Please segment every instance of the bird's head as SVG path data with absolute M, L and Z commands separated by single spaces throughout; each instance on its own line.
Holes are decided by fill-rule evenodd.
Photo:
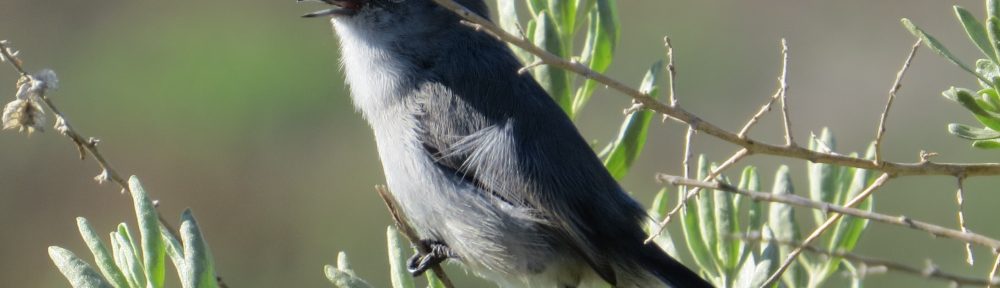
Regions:
M 318 1 L 334 7 L 310 13 L 303 16 L 308 18 L 330 16 L 337 30 L 349 29 L 356 33 L 364 33 L 397 34 L 401 33 L 427 31 L 449 25 L 454 25 L 458 18 L 450 11 L 438 5 L 432 0 L 298 0 L 302 1 Z M 476 13 L 487 17 L 488 13 L 487 6 L 483 0 L 456 0 L 461 4 Z

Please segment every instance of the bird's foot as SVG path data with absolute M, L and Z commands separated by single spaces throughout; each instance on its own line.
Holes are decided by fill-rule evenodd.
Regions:
M 457 258 L 457 257 L 446 244 L 438 241 L 428 240 L 421 240 L 422 244 L 427 246 L 430 250 L 428 253 L 424 254 L 419 253 L 414 255 L 407 260 L 407 269 L 414 277 L 422 275 L 427 270 L 450 258 Z

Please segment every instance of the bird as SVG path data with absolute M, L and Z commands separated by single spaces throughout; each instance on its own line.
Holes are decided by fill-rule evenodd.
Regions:
M 304 15 L 308 17 L 329 17 L 339 40 L 342 67 L 355 109 L 366 119 L 373 132 L 386 183 L 421 242 L 431 248 L 430 253 L 413 255 L 406 265 L 415 276 L 444 261 L 454 260 L 470 271 L 503 287 L 590 287 L 609 284 L 615 287 L 709 287 L 713 286 L 652 243 L 646 243 L 642 224 L 648 216 L 640 204 L 625 193 L 569 118 L 531 75 L 518 72 L 523 66 L 504 42 L 461 23 L 461 17 L 431 0 L 317 0 L 333 7 Z M 481 17 L 489 18 L 488 5 L 482 0 L 460 0 L 456 1 Z

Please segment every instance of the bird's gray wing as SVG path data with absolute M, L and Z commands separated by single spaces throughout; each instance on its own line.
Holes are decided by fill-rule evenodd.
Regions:
M 531 209 L 557 237 L 558 241 L 577 251 L 608 282 L 615 283 L 615 274 L 611 264 L 617 259 L 627 259 L 637 253 L 644 235 L 640 225 L 644 210 L 623 192 L 569 119 L 530 75 L 517 73 L 519 66 L 513 56 L 484 58 L 477 55 L 510 55 L 509 51 L 498 53 L 483 50 L 506 48 L 487 45 L 456 50 L 451 53 L 471 53 L 470 57 L 452 57 L 456 59 L 477 59 L 471 62 L 453 63 L 442 58 L 434 62 L 437 69 L 462 71 L 467 73 L 441 73 L 416 82 L 416 95 L 412 95 L 420 110 L 417 117 L 422 145 L 443 170 L 454 173 L 500 200 Z

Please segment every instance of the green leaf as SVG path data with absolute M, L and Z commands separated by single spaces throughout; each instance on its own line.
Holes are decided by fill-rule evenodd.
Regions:
M 1000 138 L 1000 132 L 994 131 L 989 129 L 985 129 L 973 127 L 965 125 L 952 123 L 948 125 L 948 131 L 953 134 L 961 138 L 972 140 L 986 140 Z
M 719 203 L 715 203 L 714 190 L 704 190 L 696 197 L 695 202 L 697 203 L 699 216 L 699 226 L 703 240 L 711 256 L 718 275 L 724 275 L 724 268 L 721 263 L 723 258 L 719 253 L 720 236 L 716 229 L 718 223 L 715 214 L 716 208 Z M 704 155 L 700 155 L 698 162 L 698 175 L 697 179 L 706 179 L 709 175 L 716 165 L 714 163 L 709 165 Z
M 115 250 L 114 254 L 117 266 L 121 268 L 123 273 L 129 281 L 131 287 L 145 287 L 147 283 L 141 261 L 138 257 L 136 252 L 130 242 L 127 235 L 127 229 L 122 229 L 125 224 L 121 224 L 117 233 L 112 233 L 113 250 Z
M 107 282 L 103 277 L 88 264 L 68 250 L 55 246 L 50 246 L 48 250 L 50 257 L 60 271 L 67 279 L 74 288 L 112 288 L 113 286 Z
M 715 209 L 716 229 L 718 237 L 718 245 L 716 249 L 721 264 L 728 276 L 733 276 L 738 268 L 738 261 L 741 255 L 740 251 L 741 243 L 735 239 L 740 233 L 738 207 L 734 205 L 734 193 L 716 190 L 711 190 L 709 195 L 714 196 Z M 731 183 L 726 177 L 720 177 L 719 181 L 726 183 Z M 712 170 L 719 168 L 713 165 Z
M 620 36 L 620 27 L 615 0 L 598 0 L 593 9 L 588 11 L 588 28 L 581 57 L 583 63 L 596 72 L 605 72 L 612 62 L 613 56 Z M 596 81 L 587 79 L 577 91 L 573 101 L 573 115 L 577 115 L 584 107 L 598 86 Z
M 1000 95 L 998 95 L 997 90 L 993 88 L 987 88 L 979 91 L 977 93 L 980 97 L 983 103 L 985 103 L 984 108 L 985 109 L 991 112 L 1000 113 Z
M 548 11 L 550 11 L 557 29 L 560 34 L 566 50 L 568 49 L 571 44 L 573 33 L 576 26 L 575 22 L 577 10 L 576 1 L 560 0 L 548 0 Z M 563 55 L 568 55 L 568 53 L 563 53 Z
M 987 9 L 987 16 L 990 17 L 1000 17 L 1000 1 L 994 0 L 988 0 L 986 5 Z
M 793 210 L 790 205 L 781 203 L 770 203 L 768 225 L 771 229 L 776 240 L 790 242 L 799 242 L 800 234 L 799 228 L 796 222 Z M 776 174 L 772 193 L 780 195 L 793 195 L 794 191 L 788 166 L 781 165 Z M 794 284 L 804 281 L 801 270 L 798 264 L 791 264 L 794 266 L 789 269 L 789 273 L 785 273 L 783 279 Z M 779 254 L 781 259 L 786 259 L 791 249 L 790 247 L 779 247 Z
M 954 100 L 973 113 L 974 117 L 981 123 L 987 127 L 994 130 L 1000 130 L 1000 114 L 987 111 L 980 105 L 988 105 L 984 103 L 980 103 L 981 100 L 975 98 L 970 90 L 966 89 L 952 87 L 952 88 L 944 92 L 945 96 Z
M 648 212 L 650 219 L 646 228 L 646 233 L 653 233 L 658 230 L 660 221 L 662 220 L 669 211 L 668 194 L 668 189 L 664 186 L 657 194 Z M 676 248 L 672 238 L 667 230 L 663 229 L 659 234 L 654 237 L 654 242 L 670 255 L 674 256 L 678 255 Z
M 392 226 L 388 226 L 386 234 L 387 236 L 387 245 L 390 267 L 390 277 L 393 288 L 415 288 L 413 278 L 407 271 L 406 266 L 407 256 L 404 255 L 405 251 L 409 251 L 413 249 L 404 249 L 404 244 L 401 242 L 398 231 Z
M 1000 70 L 998 70 L 998 66 L 992 61 L 987 59 L 980 59 L 976 61 L 976 72 L 988 79 L 992 79 L 996 80 L 1000 75 Z M 981 85 L 982 88 L 992 88 L 993 83 L 978 80 L 977 82 Z
M 570 79 L 569 75 L 565 70 L 549 65 L 541 65 L 536 68 L 535 78 L 542 86 L 568 115 L 572 116 L 572 100 L 570 94 Z M 563 53 L 563 44 L 556 26 L 553 24 L 553 20 L 548 11 L 542 11 L 536 16 L 537 25 L 534 31 L 534 44 L 545 49 L 547 51 L 561 57 L 568 56 Z
M 125 277 L 119 268 L 115 263 L 113 258 L 94 230 L 86 219 L 82 217 L 78 217 L 77 222 L 79 230 L 84 241 L 95 258 L 95 262 L 106 279 L 109 279 L 112 285 L 117 288 L 129 288 L 128 283 Z
M 354 272 L 349 267 L 346 254 L 343 252 L 338 253 L 338 267 L 336 267 L 329 265 L 324 266 L 324 272 L 329 281 L 334 284 L 335 287 L 342 288 L 371 288 L 371 285 L 362 279 L 356 276 Z
M 443 282 L 438 278 L 437 277 L 435 273 L 425 273 L 426 275 L 427 280 L 428 284 L 428 288 L 445 288 L 445 286 Z
M 990 81 L 977 73 L 967 65 L 958 60 L 944 45 L 935 38 L 926 33 L 918 27 L 913 24 L 909 19 L 904 18 L 900 20 L 904 26 L 915 36 L 923 40 L 927 47 L 937 54 L 945 58 L 962 69 L 985 81 L 989 82 Z
M 998 62 L 995 49 L 991 43 L 990 38 L 987 34 L 986 28 L 967 10 L 955 4 L 954 8 L 956 15 L 960 21 L 968 36 L 986 57 L 991 58 L 994 62 Z
M 498 21 L 501 28 L 513 35 L 520 35 L 527 32 L 519 30 L 519 21 L 517 5 L 517 0 L 497 0 Z M 533 56 L 529 53 L 514 45 L 508 45 L 523 63 L 528 63 L 532 62 Z
M 634 161 L 638 158 L 642 151 L 646 141 L 649 126 L 654 115 L 653 111 L 643 110 L 628 115 L 620 130 L 618 137 L 613 143 L 612 150 L 604 162 L 606 168 L 616 180 L 621 180 L 628 172 L 633 165 Z M 657 95 L 659 89 L 657 83 L 663 67 L 661 61 L 653 65 L 648 71 L 640 87 L 640 91 L 652 95 Z
M 748 218 L 749 216 L 748 226 L 748 230 L 757 231 L 762 231 L 764 220 L 764 207 L 760 201 L 752 201 L 750 204 Z M 746 166 L 741 174 L 741 180 L 738 188 L 751 191 L 760 191 L 760 179 L 755 167 L 751 166 Z
M 985 149 L 1000 149 L 1000 142 L 996 139 L 992 139 L 990 140 L 977 140 L 972 143 L 972 146 L 976 148 Z
M 827 164 L 810 162 L 806 164 L 809 172 L 809 182 L 810 186 L 809 195 L 812 200 L 829 203 L 833 203 L 836 195 L 838 191 L 837 187 L 840 170 L 840 167 Z M 830 153 L 836 146 L 836 142 L 834 137 L 828 128 L 824 128 L 818 138 L 812 139 L 809 143 L 810 150 Z M 819 225 L 825 222 L 827 216 L 822 210 L 812 210 L 815 223 Z
M 144 267 L 147 278 L 150 283 L 149 287 L 163 287 L 165 270 L 165 265 L 164 261 L 165 255 L 164 245 L 160 234 L 159 225 L 159 217 L 153 203 L 148 197 L 138 178 L 133 175 L 129 180 L 129 189 L 132 194 L 136 216 L 138 220 Z
M 990 41 L 992 45 L 992 49 L 996 52 L 997 58 L 1000 58 L 1000 19 L 996 16 L 989 16 L 986 21 L 986 28 L 988 32 Z M 997 60 L 994 60 L 995 63 Z
M 189 208 L 182 213 L 180 230 L 182 242 L 184 246 L 185 270 L 180 272 L 182 283 L 185 288 L 202 288 L 217 287 L 217 282 L 210 251 L 204 237 L 199 228 L 197 222 Z
M 715 265 L 714 257 L 710 254 L 708 246 L 702 235 L 700 224 L 702 221 L 700 218 L 701 210 L 698 203 L 700 197 L 696 197 L 689 202 L 684 207 L 680 214 L 685 241 L 697 265 L 704 271 L 708 273 L 713 273 Z M 702 179 L 701 176 L 708 173 L 703 171 L 708 168 L 705 162 L 704 156 L 700 154 L 699 158 L 698 179 Z M 683 187 L 678 192 L 678 201 L 684 201 L 689 188 Z
M 862 234 L 868 223 L 867 219 L 850 216 L 844 216 L 837 223 L 830 237 L 826 248 L 831 251 L 837 251 L 850 252 L 855 248 Z M 874 180 L 874 172 L 864 169 L 855 169 L 854 174 L 846 191 L 844 199 L 852 199 L 861 194 Z M 826 269 L 820 278 L 825 279 L 837 272 L 843 261 L 840 257 L 835 257 L 827 261 Z M 859 204 L 857 208 L 863 210 L 872 211 L 874 200 L 874 196 L 870 196 L 866 200 Z M 864 159 L 874 159 L 875 153 L 875 144 L 873 141 L 869 146 Z M 846 200 L 837 203 L 842 205 Z
M 526 0 L 531 15 L 537 15 L 546 8 L 546 0 Z
M 177 271 L 185 271 L 185 264 L 183 246 L 173 233 L 166 227 L 161 224 L 160 228 L 162 240 L 165 245 L 165 253 L 169 256 Z

